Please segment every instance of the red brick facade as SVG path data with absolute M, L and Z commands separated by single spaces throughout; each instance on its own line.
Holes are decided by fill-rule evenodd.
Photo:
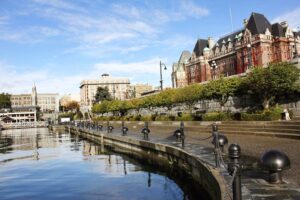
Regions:
M 270 63 L 276 62 L 289 61 L 300 54 L 300 32 L 293 32 L 289 26 L 285 22 L 280 24 L 276 23 L 271 25 L 264 15 L 256 13 L 252 13 L 248 21 L 245 21 L 244 28 L 229 35 L 222 37 L 214 44 L 210 38 L 207 40 L 199 39 L 196 44 L 194 50 L 190 59 L 184 64 L 186 72 L 187 83 L 190 84 L 203 82 L 211 80 L 214 76 L 217 78 L 221 76 L 229 76 L 244 73 L 250 68 L 258 66 L 266 66 Z M 216 65 L 216 68 L 212 66 L 213 61 Z

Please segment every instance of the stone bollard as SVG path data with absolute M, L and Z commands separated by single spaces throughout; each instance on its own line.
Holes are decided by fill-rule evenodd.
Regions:
M 112 132 L 114 128 L 113 126 L 109 125 L 108 127 L 108 131 L 107 129 L 108 133 L 112 133 Z
M 127 133 L 129 129 L 126 127 L 125 128 L 124 121 L 122 121 L 122 134 L 124 137 Z
M 240 200 L 242 199 L 241 182 L 241 162 L 240 164 L 241 149 L 239 145 L 237 144 L 231 144 L 228 149 L 228 154 L 229 160 L 228 167 L 228 171 L 231 176 L 233 176 L 232 186 L 233 196 L 233 200 Z
M 99 131 L 102 131 L 103 125 L 99 124 L 98 127 Z
M 183 129 L 179 128 L 180 129 L 175 130 L 173 135 L 176 137 L 177 141 L 181 141 L 182 148 L 184 148 L 185 137 Z
M 226 136 L 222 134 L 218 134 L 218 140 L 219 146 L 221 150 L 222 153 L 224 153 L 224 147 L 228 142 L 228 140 Z M 216 139 L 214 136 L 212 143 L 213 144 L 215 145 Z
M 150 128 L 149 130 L 148 126 L 148 122 L 146 120 L 145 122 L 145 126 L 141 131 L 142 135 L 143 133 L 143 138 L 147 140 L 149 139 Z
M 269 171 L 269 182 L 273 184 L 278 184 L 283 183 L 282 178 L 282 171 L 290 168 L 290 161 L 287 155 L 284 153 L 280 151 L 276 150 L 268 150 L 270 151 L 266 151 L 262 156 L 260 160 L 262 165 L 265 169 Z

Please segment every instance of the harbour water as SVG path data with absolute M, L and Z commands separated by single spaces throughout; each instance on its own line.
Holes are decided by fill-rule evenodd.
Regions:
M 51 133 L 45 128 L 19 129 L 2 131 L 0 139 L 0 196 L 2 200 L 15 199 L 45 200 L 52 199 L 87 199 L 91 200 L 95 199 L 112 200 L 126 199 L 130 200 L 139 199 L 162 199 L 167 200 L 186 199 L 209 199 L 204 193 L 197 191 L 193 191 L 192 183 L 188 177 L 180 178 L 169 170 L 161 170 L 149 165 L 133 159 L 125 155 L 120 155 L 105 149 L 105 151 L 98 145 L 67 133 Z

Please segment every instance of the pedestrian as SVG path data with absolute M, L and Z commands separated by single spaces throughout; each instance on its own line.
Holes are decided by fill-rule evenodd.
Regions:
M 286 109 L 284 109 L 284 112 L 285 120 L 289 121 L 290 119 L 291 121 L 288 110 Z

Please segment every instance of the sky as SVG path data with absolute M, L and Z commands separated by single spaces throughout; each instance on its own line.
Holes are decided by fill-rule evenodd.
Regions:
M 264 14 L 270 22 L 280 22 L 285 20 L 293 28 L 300 27 L 300 0 L 294 0 L 143 0 L 6 0 L 0 0 L 0 92 L 7 92 L 13 94 L 30 93 L 33 83 L 37 86 L 38 93 L 54 93 L 79 95 L 79 83 L 85 79 L 98 79 L 104 72 L 116 77 L 128 77 L 131 83 L 148 83 L 159 87 L 159 64 L 160 60 L 167 65 L 167 70 L 163 72 L 164 86 L 171 86 L 171 73 L 172 63 L 178 61 L 180 55 L 183 50 L 192 51 L 198 38 L 212 37 L 216 40 L 221 36 L 243 27 L 243 19 L 248 19 L 252 12 L 256 12 Z

